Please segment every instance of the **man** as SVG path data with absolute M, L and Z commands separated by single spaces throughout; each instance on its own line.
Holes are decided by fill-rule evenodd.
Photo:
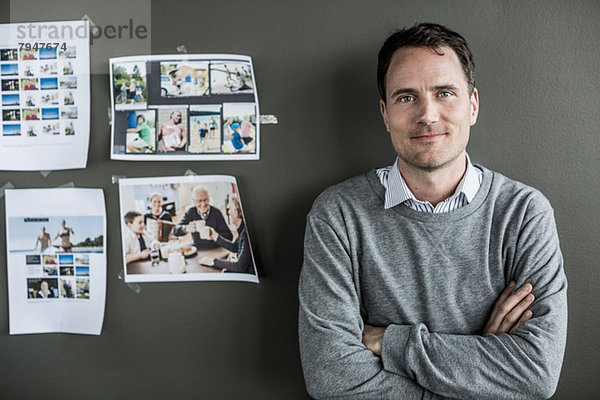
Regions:
M 124 233 L 123 243 L 124 243 L 123 250 L 125 254 L 126 265 L 134 261 L 144 260 L 150 258 L 150 252 L 152 248 L 159 249 L 161 244 L 145 229 L 144 216 L 140 213 L 136 211 L 130 211 L 125 214 L 124 219 L 127 228 Z
M 173 233 L 176 237 L 191 233 L 195 245 L 200 248 L 213 248 L 217 246 L 210 240 L 208 236 L 201 238 L 195 221 L 205 221 L 205 225 L 212 228 L 221 236 L 229 240 L 233 239 L 233 234 L 227 225 L 220 210 L 210 205 L 210 198 L 207 189 L 200 187 L 195 187 L 192 192 L 192 200 L 195 205 L 188 209 L 179 223 L 174 228 Z
M 378 77 L 381 113 L 397 156 L 394 165 L 358 176 L 326 190 L 316 201 L 307 219 L 304 263 L 300 281 L 299 341 L 308 393 L 317 398 L 416 399 L 426 398 L 525 399 L 550 397 L 557 386 L 566 340 L 566 283 L 552 209 L 540 192 L 485 168 L 472 165 L 465 152 L 471 126 L 475 124 L 479 108 L 478 93 L 474 86 L 472 55 L 465 40 L 459 35 L 437 24 L 421 24 L 395 33 L 387 39 L 379 53 Z
M 40 253 L 43 253 L 49 247 L 51 240 L 51 236 L 46 232 L 46 228 L 42 226 L 41 233 L 37 236 L 36 241 L 35 247 L 37 250 L 38 242 L 40 245 Z

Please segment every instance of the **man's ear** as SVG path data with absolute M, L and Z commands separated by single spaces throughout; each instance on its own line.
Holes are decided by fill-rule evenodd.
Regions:
M 387 132 L 390 132 L 389 123 L 386 109 L 386 105 L 385 101 L 380 99 L 380 110 L 384 123 L 386 127 Z
M 475 124 L 477 120 L 479 108 L 479 103 L 478 92 L 476 88 L 474 88 L 473 92 L 470 98 L 471 108 L 470 120 L 470 124 L 471 126 L 475 125 Z

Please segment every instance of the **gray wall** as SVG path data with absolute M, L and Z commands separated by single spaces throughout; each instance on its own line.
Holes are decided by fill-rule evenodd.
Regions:
M 396 28 L 425 20 L 447 24 L 468 38 L 476 58 L 476 77 L 481 103 L 479 121 L 473 129 L 469 152 L 474 161 L 541 189 L 554 205 L 569 282 L 569 326 L 567 351 L 556 399 L 591 399 L 600 397 L 599 293 L 600 226 L 597 193 L 600 186 L 599 128 L 600 3 L 595 0 L 564 1 L 326 1 L 292 2 L 225 0 L 201 1 L 152 1 L 152 53 L 174 53 L 176 45 L 185 44 L 189 53 L 219 52 L 247 54 L 253 56 L 262 114 L 276 114 L 280 124 L 263 126 L 261 161 L 140 163 L 109 161 L 108 76 L 92 76 L 92 135 L 87 169 L 53 172 L 46 178 L 35 172 L 0 172 L 0 186 L 9 180 L 17 187 L 52 187 L 73 181 L 79 187 L 104 187 L 108 209 L 108 286 L 104 328 L 100 337 L 58 334 L 9 336 L 7 312 L 0 320 L 0 398 L 30 398 L 115 398 L 306 399 L 297 346 L 297 280 L 301 265 L 304 218 L 315 196 L 329 185 L 373 167 L 392 163 L 393 153 L 379 115 L 375 80 L 376 54 L 383 39 Z M 200 173 L 237 175 L 261 278 L 260 285 L 219 282 L 143 284 L 138 294 L 117 278 L 121 265 L 117 185 L 110 184 L 112 173 L 133 177 L 182 175 L 188 168 Z M 8 1 L 1 1 L 0 20 L 9 22 Z M 5 268 L 0 273 L 0 292 L 7 293 Z M 0 296 L 0 310 L 8 310 L 7 296 Z M 0 257 L 5 265 L 5 240 L 0 241 Z M 65 18 L 80 18 L 64 7 Z

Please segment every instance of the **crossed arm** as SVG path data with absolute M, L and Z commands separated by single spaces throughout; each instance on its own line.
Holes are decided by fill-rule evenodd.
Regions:
M 516 285 L 516 281 L 511 281 L 499 297 L 496 302 L 489 318 L 483 330 L 483 335 L 488 334 L 514 333 L 519 326 L 532 317 L 533 313 L 529 308 L 536 297 L 532 294 L 532 285 L 528 283 L 523 285 L 518 290 L 513 291 Z M 381 356 L 381 346 L 385 332 L 386 327 L 379 327 L 365 324 L 363 329 L 362 338 L 362 342 L 366 348 L 378 356 Z
M 430 398 L 525 399 L 550 397 L 557 385 L 566 337 L 566 286 L 554 223 L 550 212 L 538 215 L 524 227 L 517 244 L 523 250 L 513 263 L 520 272 L 517 276 L 520 282 L 531 282 L 535 287 L 537 302 L 528 297 L 532 289 L 528 284 L 513 294 L 514 287 L 508 286 L 498 299 L 481 336 L 432 332 L 423 324 L 370 327 L 363 320 L 360 285 L 355 278 L 342 232 L 334 230 L 325 220 L 309 217 L 304 265 L 300 281 L 299 337 L 303 368 L 309 393 L 316 398 L 341 398 L 356 399 L 389 398 L 412 399 Z M 551 232 L 547 240 L 529 240 L 539 232 Z

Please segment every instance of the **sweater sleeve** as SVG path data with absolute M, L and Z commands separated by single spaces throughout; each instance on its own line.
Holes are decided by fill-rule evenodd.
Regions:
M 235 242 L 231 242 L 219 237 L 216 243 L 220 246 L 238 254 L 238 260 L 234 262 L 217 259 L 214 260 L 214 267 L 222 269 L 226 268 L 228 272 L 253 273 L 251 254 L 250 251 L 247 234 L 245 230 L 243 231 Z M 230 247 L 226 247 L 229 243 Z
M 360 312 L 360 300 L 357 285 L 353 278 L 351 261 L 348 251 L 348 242 L 345 232 L 335 231 L 330 224 L 318 217 L 309 215 L 306 226 L 304 260 L 299 286 L 299 343 L 304 376 L 309 394 L 315 398 L 374 399 L 413 399 L 432 398 L 414 380 L 401 373 L 391 372 L 384 369 L 380 358 L 376 356 L 362 344 L 363 321 Z
M 190 207 L 185 213 L 181 220 L 180 220 L 178 224 L 173 227 L 173 234 L 176 236 L 182 236 L 186 234 L 186 227 L 191 221 L 191 214 L 192 210 Z
M 567 284 L 552 211 L 548 210 L 536 215 L 523 224 L 515 246 L 513 264 L 507 266 L 518 286 L 531 282 L 536 300 L 530 308 L 533 312 L 533 318 L 521 325 L 513 334 L 459 335 L 430 332 L 425 325 L 390 325 L 386 330 L 382 345 L 382 360 L 385 371 L 409 377 L 425 388 L 439 395 L 455 398 L 484 399 L 542 399 L 551 397 L 557 386 L 566 342 L 567 310 L 566 294 Z
M 211 206 L 211 213 L 215 213 L 215 226 L 213 227 L 218 234 L 226 239 L 230 240 L 233 238 L 233 234 L 229 228 L 220 210 Z

